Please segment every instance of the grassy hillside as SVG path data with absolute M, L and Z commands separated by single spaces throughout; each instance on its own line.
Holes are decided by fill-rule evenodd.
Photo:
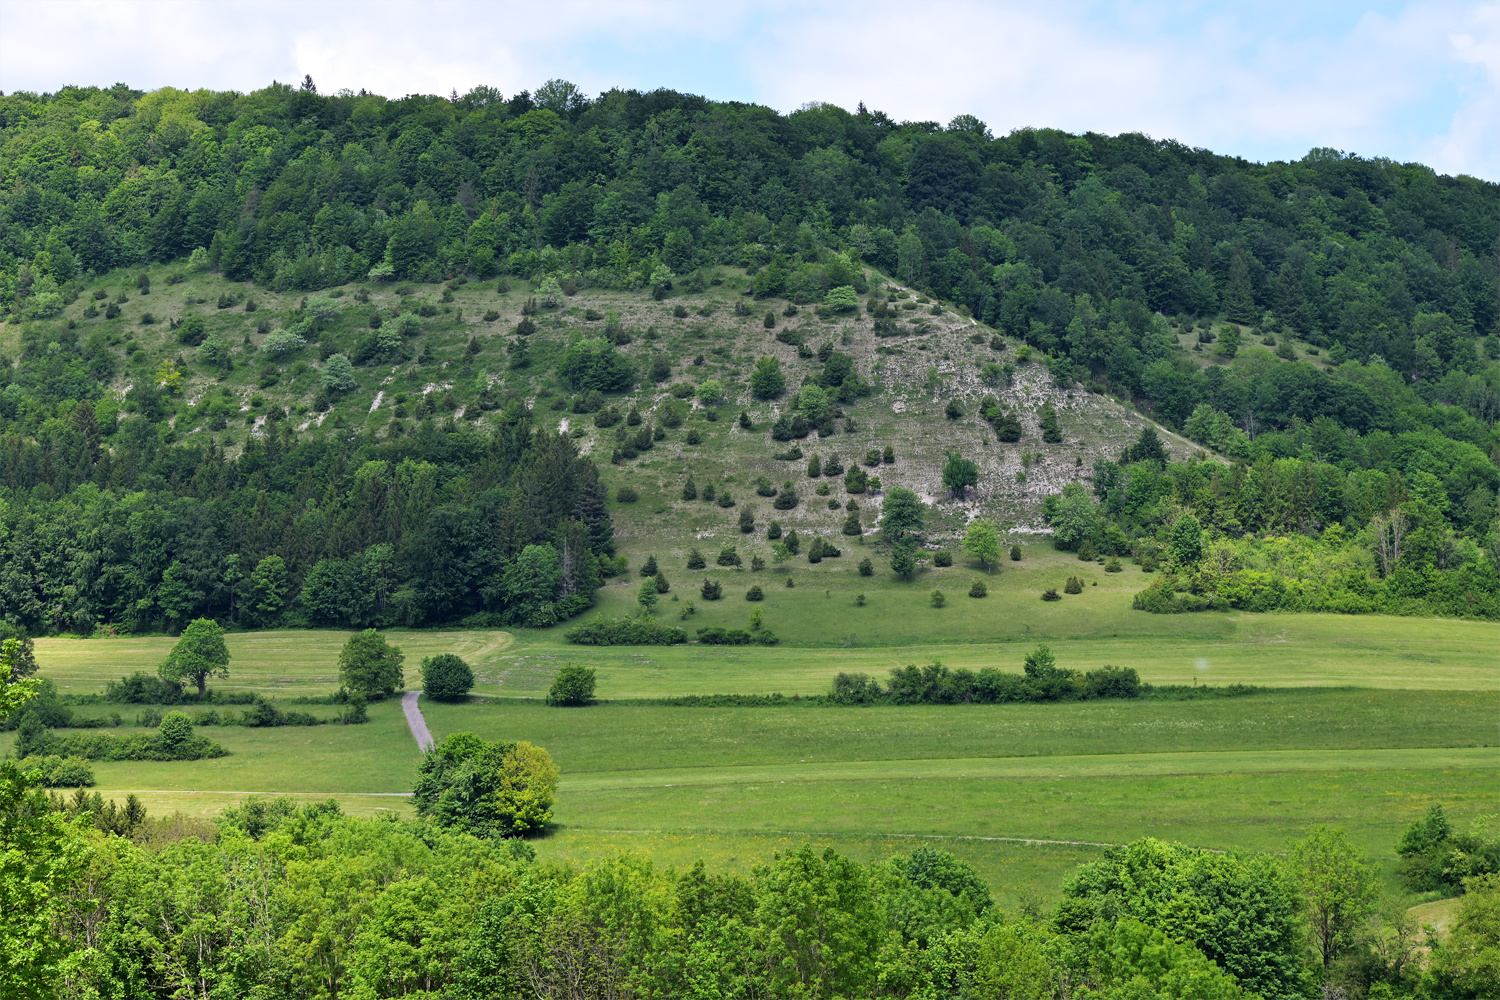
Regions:
M 532 404 L 541 425 L 568 431 L 582 451 L 606 463 L 616 446 L 615 429 L 595 426 L 595 414 L 572 412 L 578 395 L 557 372 L 557 364 L 570 339 L 602 336 L 611 327 L 631 340 L 621 347 L 643 377 L 635 390 L 607 396 L 607 404 L 657 425 L 675 398 L 671 388 L 716 380 L 724 386 L 724 401 L 708 408 L 690 398 L 682 427 L 666 428 L 666 438 L 609 478 L 641 492 L 640 505 L 615 512 L 623 537 L 641 537 L 645 526 L 670 538 L 689 538 L 733 526 L 736 511 L 703 504 L 662 519 L 688 475 L 732 489 L 737 500 L 757 501 L 768 520 L 770 503 L 754 496 L 752 483 L 763 474 L 776 485 L 790 478 L 806 499 L 796 510 L 776 518 L 801 530 L 837 531 L 845 512 L 831 512 L 806 480 L 806 457 L 838 454 L 845 466 L 858 463 L 870 448 L 895 449 L 896 462 L 872 470 L 886 484 L 915 489 L 928 502 L 946 501 L 940 469 L 951 450 L 980 463 L 980 485 L 967 502 L 944 502 L 940 516 L 951 527 L 982 511 L 1038 529 L 1038 502 L 1091 470 L 1096 458 L 1114 458 L 1151 421 L 1108 395 L 1058 389 L 1044 366 L 1017 360 L 1019 342 L 878 275 L 873 287 L 917 306 L 906 336 L 878 338 L 866 309 L 822 318 L 810 307 L 785 316 L 789 302 L 750 299 L 743 269 L 717 268 L 702 293 L 678 292 L 658 302 L 649 293 L 590 288 L 563 297 L 555 310 L 538 305 L 535 333 L 521 339 L 514 333 L 535 290 L 522 280 L 350 284 L 315 294 L 332 310 L 305 346 L 274 357 L 263 350 L 267 337 L 304 319 L 308 296 L 227 281 L 179 264 L 111 273 L 88 283 L 55 320 L 0 326 L 0 354 L 21 354 L 22 337 L 93 344 L 113 357 L 116 373 L 107 385 L 120 419 L 136 407 L 126 402 L 170 360 L 183 377 L 164 403 L 175 440 L 184 444 L 212 437 L 231 456 L 283 419 L 297 435 L 373 435 L 378 439 L 413 432 L 424 418 L 484 425 L 505 399 Z M 826 343 L 853 357 L 875 393 L 843 406 L 837 434 L 797 441 L 805 457 L 786 462 L 772 456 L 791 444 L 773 442 L 769 428 L 785 403 L 754 399 L 747 383 L 752 364 L 761 356 L 778 358 L 791 393 L 823 369 L 815 354 L 799 358 L 799 348 L 776 337 L 795 333 L 807 355 Z M 371 316 L 415 318 L 418 330 L 387 356 L 361 358 Z M 367 363 L 355 366 L 358 387 L 317 405 L 327 355 L 340 352 Z M 993 396 L 1021 418 L 1024 437 L 1016 444 L 1001 444 L 977 412 L 981 398 Z M 228 346 L 233 369 L 205 362 L 203 350 L 181 342 L 173 325 L 187 317 L 202 317 L 204 338 Z M 1064 441 L 1053 445 L 1040 440 L 1038 411 L 1050 401 L 1059 414 Z M 980 366 L 994 362 L 1015 367 L 1013 384 L 984 379 Z M 1152 423 L 1179 458 L 1204 450 Z M 529 364 L 513 367 L 516 348 L 524 340 Z M 666 362 L 670 376 L 651 379 L 652 365 Z M 150 294 L 139 294 L 138 272 L 150 276 Z M 115 303 L 119 316 L 84 315 Z M 830 479 L 831 499 L 845 500 L 841 483 Z M 951 399 L 964 415 L 948 420 L 944 408 Z M 754 423 L 744 430 L 735 419 L 744 410 Z

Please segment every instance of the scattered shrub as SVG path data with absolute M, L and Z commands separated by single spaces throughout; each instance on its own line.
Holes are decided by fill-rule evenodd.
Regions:
M 637 502 L 639 498 L 637 491 L 632 487 L 625 485 L 618 488 L 616 495 L 617 502 L 631 504 Z
M 1083 588 L 1083 583 L 1082 579 L 1076 576 L 1069 576 L 1064 587 L 1064 593 L 1071 595 L 1081 594 Z
M 975 580 L 969 591 L 970 598 L 982 598 L 987 597 L 987 587 L 983 580 Z
M 713 601 L 721 599 L 722 595 L 722 587 L 719 583 L 706 577 L 700 590 L 700 595 L 704 600 Z
M 746 593 L 746 600 L 755 602 L 763 600 L 764 596 L 762 587 L 757 584 L 751 587 Z
M 1062 599 L 1055 588 L 1048 588 L 1042 592 L 1041 599 L 1044 601 L 1057 601 Z
M 937 608 L 941 608 L 945 606 L 946 600 L 944 593 L 940 590 L 934 589 L 929 596 L 929 600 L 932 607 Z
M 952 567 L 953 559 L 951 552 L 944 550 L 940 550 L 934 553 L 933 559 L 934 565 L 938 567 Z
M 560 668 L 551 685 L 546 699 L 548 704 L 560 706 L 583 706 L 591 704 L 594 700 L 595 684 L 595 670 L 574 664 L 567 664 Z
M 439 701 L 458 701 L 466 698 L 474 683 L 474 675 L 469 665 L 455 654 L 446 653 L 422 659 L 420 666 L 423 683 L 423 693 L 429 698 Z

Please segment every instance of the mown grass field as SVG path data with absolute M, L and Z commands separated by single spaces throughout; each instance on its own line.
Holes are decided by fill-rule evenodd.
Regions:
M 1320 821 L 1343 826 L 1395 882 L 1392 846 L 1406 824 L 1438 800 L 1461 827 L 1500 801 L 1500 627 L 1487 623 L 1368 617 L 1223 614 L 1153 616 L 1129 610 L 1129 596 L 1145 582 L 1137 568 L 1116 575 L 1038 545 L 988 579 L 991 597 L 964 596 L 978 568 L 929 569 L 914 583 L 856 575 L 858 545 L 846 545 L 844 558 L 792 569 L 797 588 L 781 587 L 786 572 L 708 571 L 725 582 L 726 600 L 703 603 L 671 552 L 655 553 L 682 600 L 661 606 L 667 621 L 691 597 L 699 609 L 683 626 L 743 625 L 751 607 L 742 592 L 757 577 L 767 582 L 766 621 L 785 641 L 776 647 L 595 648 L 566 645 L 559 630 L 389 632 L 406 654 L 407 684 L 416 688 L 421 657 L 452 650 L 475 666 L 478 698 L 459 705 L 421 704 L 435 736 L 471 730 L 491 739 L 527 739 L 548 748 L 563 770 L 553 833 L 537 843 L 541 854 L 580 863 L 618 849 L 640 850 L 667 864 L 708 863 L 743 870 L 804 841 L 872 859 L 935 843 L 975 863 L 1007 905 L 1053 899 L 1064 874 L 1103 845 L 1151 835 L 1216 849 L 1280 850 L 1287 840 Z M 115 798 L 136 790 L 152 811 L 210 815 L 252 793 L 335 799 L 350 813 L 410 815 L 406 798 L 419 757 L 396 701 L 373 705 L 368 726 L 207 730 L 233 753 L 201 763 L 98 763 L 99 789 Z M 1025 653 L 1044 640 L 1067 667 L 1130 666 L 1155 683 L 1251 684 L 1286 689 L 1242 698 L 995 706 L 683 708 L 634 700 L 695 693 L 822 693 L 839 670 L 883 675 L 894 666 L 940 659 L 949 666 L 1019 671 Z M 284 698 L 328 693 L 337 686 L 337 653 L 349 632 L 279 632 L 231 635 L 231 676 L 215 686 Z M 94 692 L 131 670 L 153 670 L 173 644 L 169 637 L 37 641 L 41 671 L 68 693 Z M 585 709 L 551 708 L 540 701 L 558 667 L 572 661 L 597 669 L 601 704 Z M 634 573 L 602 592 L 599 614 L 631 613 L 639 577 Z M 1070 572 L 1100 584 L 1054 605 L 1035 599 L 1041 585 L 1058 585 Z M 89 705 L 75 711 L 135 719 L 138 706 Z M 950 595 L 945 609 L 928 606 L 934 586 Z

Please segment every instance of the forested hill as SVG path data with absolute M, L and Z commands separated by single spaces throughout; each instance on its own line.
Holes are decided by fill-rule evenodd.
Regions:
M 301 88 L 278 84 L 252 94 L 83 88 L 0 97 L 0 309 L 28 318 L 55 312 L 78 274 L 202 254 L 227 277 L 281 289 L 318 289 L 376 272 L 407 279 L 557 273 L 612 287 L 646 286 L 660 267 L 682 275 L 709 263 L 750 267 L 758 294 L 816 301 L 830 286 L 830 255 L 843 254 L 968 308 L 974 316 L 1071 363 L 1082 380 L 1152 399 L 1167 422 L 1182 421 L 1200 401 L 1269 429 L 1326 415 L 1355 432 L 1427 423 L 1489 451 L 1498 404 L 1492 381 L 1472 379 L 1497 355 L 1500 185 L 1316 149 L 1300 162 L 1261 165 L 1131 133 L 1114 137 L 1027 128 L 996 139 L 970 115 L 943 126 L 817 103 L 783 117 L 768 108 L 668 92 L 610 91 L 591 101 L 560 81 L 510 98 L 482 86 L 463 96 L 318 95 L 308 79 Z M 1358 367 L 1319 380 L 1311 370 L 1281 373 L 1259 398 L 1228 398 L 1192 364 L 1160 365 L 1169 352 L 1151 315 L 1223 318 L 1306 340 L 1334 363 L 1378 361 L 1401 378 L 1393 385 Z M 1456 411 L 1430 414 L 1411 403 L 1451 403 Z
M 590 100 L 562 81 L 507 98 L 485 87 L 461 96 L 320 95 L 309 80 L 246 94 L 87 88 L 0 96 L 0 568 L 0 614 L 35 629 L 84 631 L 100 620 L 148 630 L 209 613 L 254 622 L 421 623 L 471 618 L 543 625 L 578 612 L 613 565 L 612 522 L 582 424 L 533 424 L 533 407 L 565 408 L 615 432 L 614 462 L 629 462 L 680 424 L 687 397 L 776 408 L 831 436 L 836 408 L 889 391 L 950 395 L 947 422 L 891 404 L 922 442 L 966 413 L 1012 444 L 1038 419 L 1055 469 L 1084 478 L 1083 452 L 1064 454 L 1056 419 L 1122 426 L 1116 398 L 1236 462 L 1297 462 L 1329 485 L 1317 517 L 1281 519 L 1310 534 L 1341 518 L 1352 533 L 1420 491 L 1441 539 L 1492 540 L 1500 476 L 1500 185 L 1317 149 L 1297 163 L 1255 164 L 1166 140 L 1027 129 L 996 137 L 969 115 L 943 126 L 813 103 L 794 113 L 670 92 L 611 91 Z M 1143 503 L 1124 486 L 1109 514 L 1125 537 L 1158 531 L 1176 508 Z M 781 354 L 799 379 L 765 392 L 749 375 L 753 354 Z M 1384 507 L 1333 495 L 1359 471 L 1388 477 Z M 1229 532 L 1282 523 L 1250 510 L 1209 524 Z

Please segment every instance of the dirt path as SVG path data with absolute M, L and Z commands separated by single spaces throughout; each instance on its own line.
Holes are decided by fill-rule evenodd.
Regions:
M 434 742 L 419 708 L 418 702 L 420 691 L 406 691 L 402 699 L 402 707 L 410 730 L 420 749 L 425 752 Z

